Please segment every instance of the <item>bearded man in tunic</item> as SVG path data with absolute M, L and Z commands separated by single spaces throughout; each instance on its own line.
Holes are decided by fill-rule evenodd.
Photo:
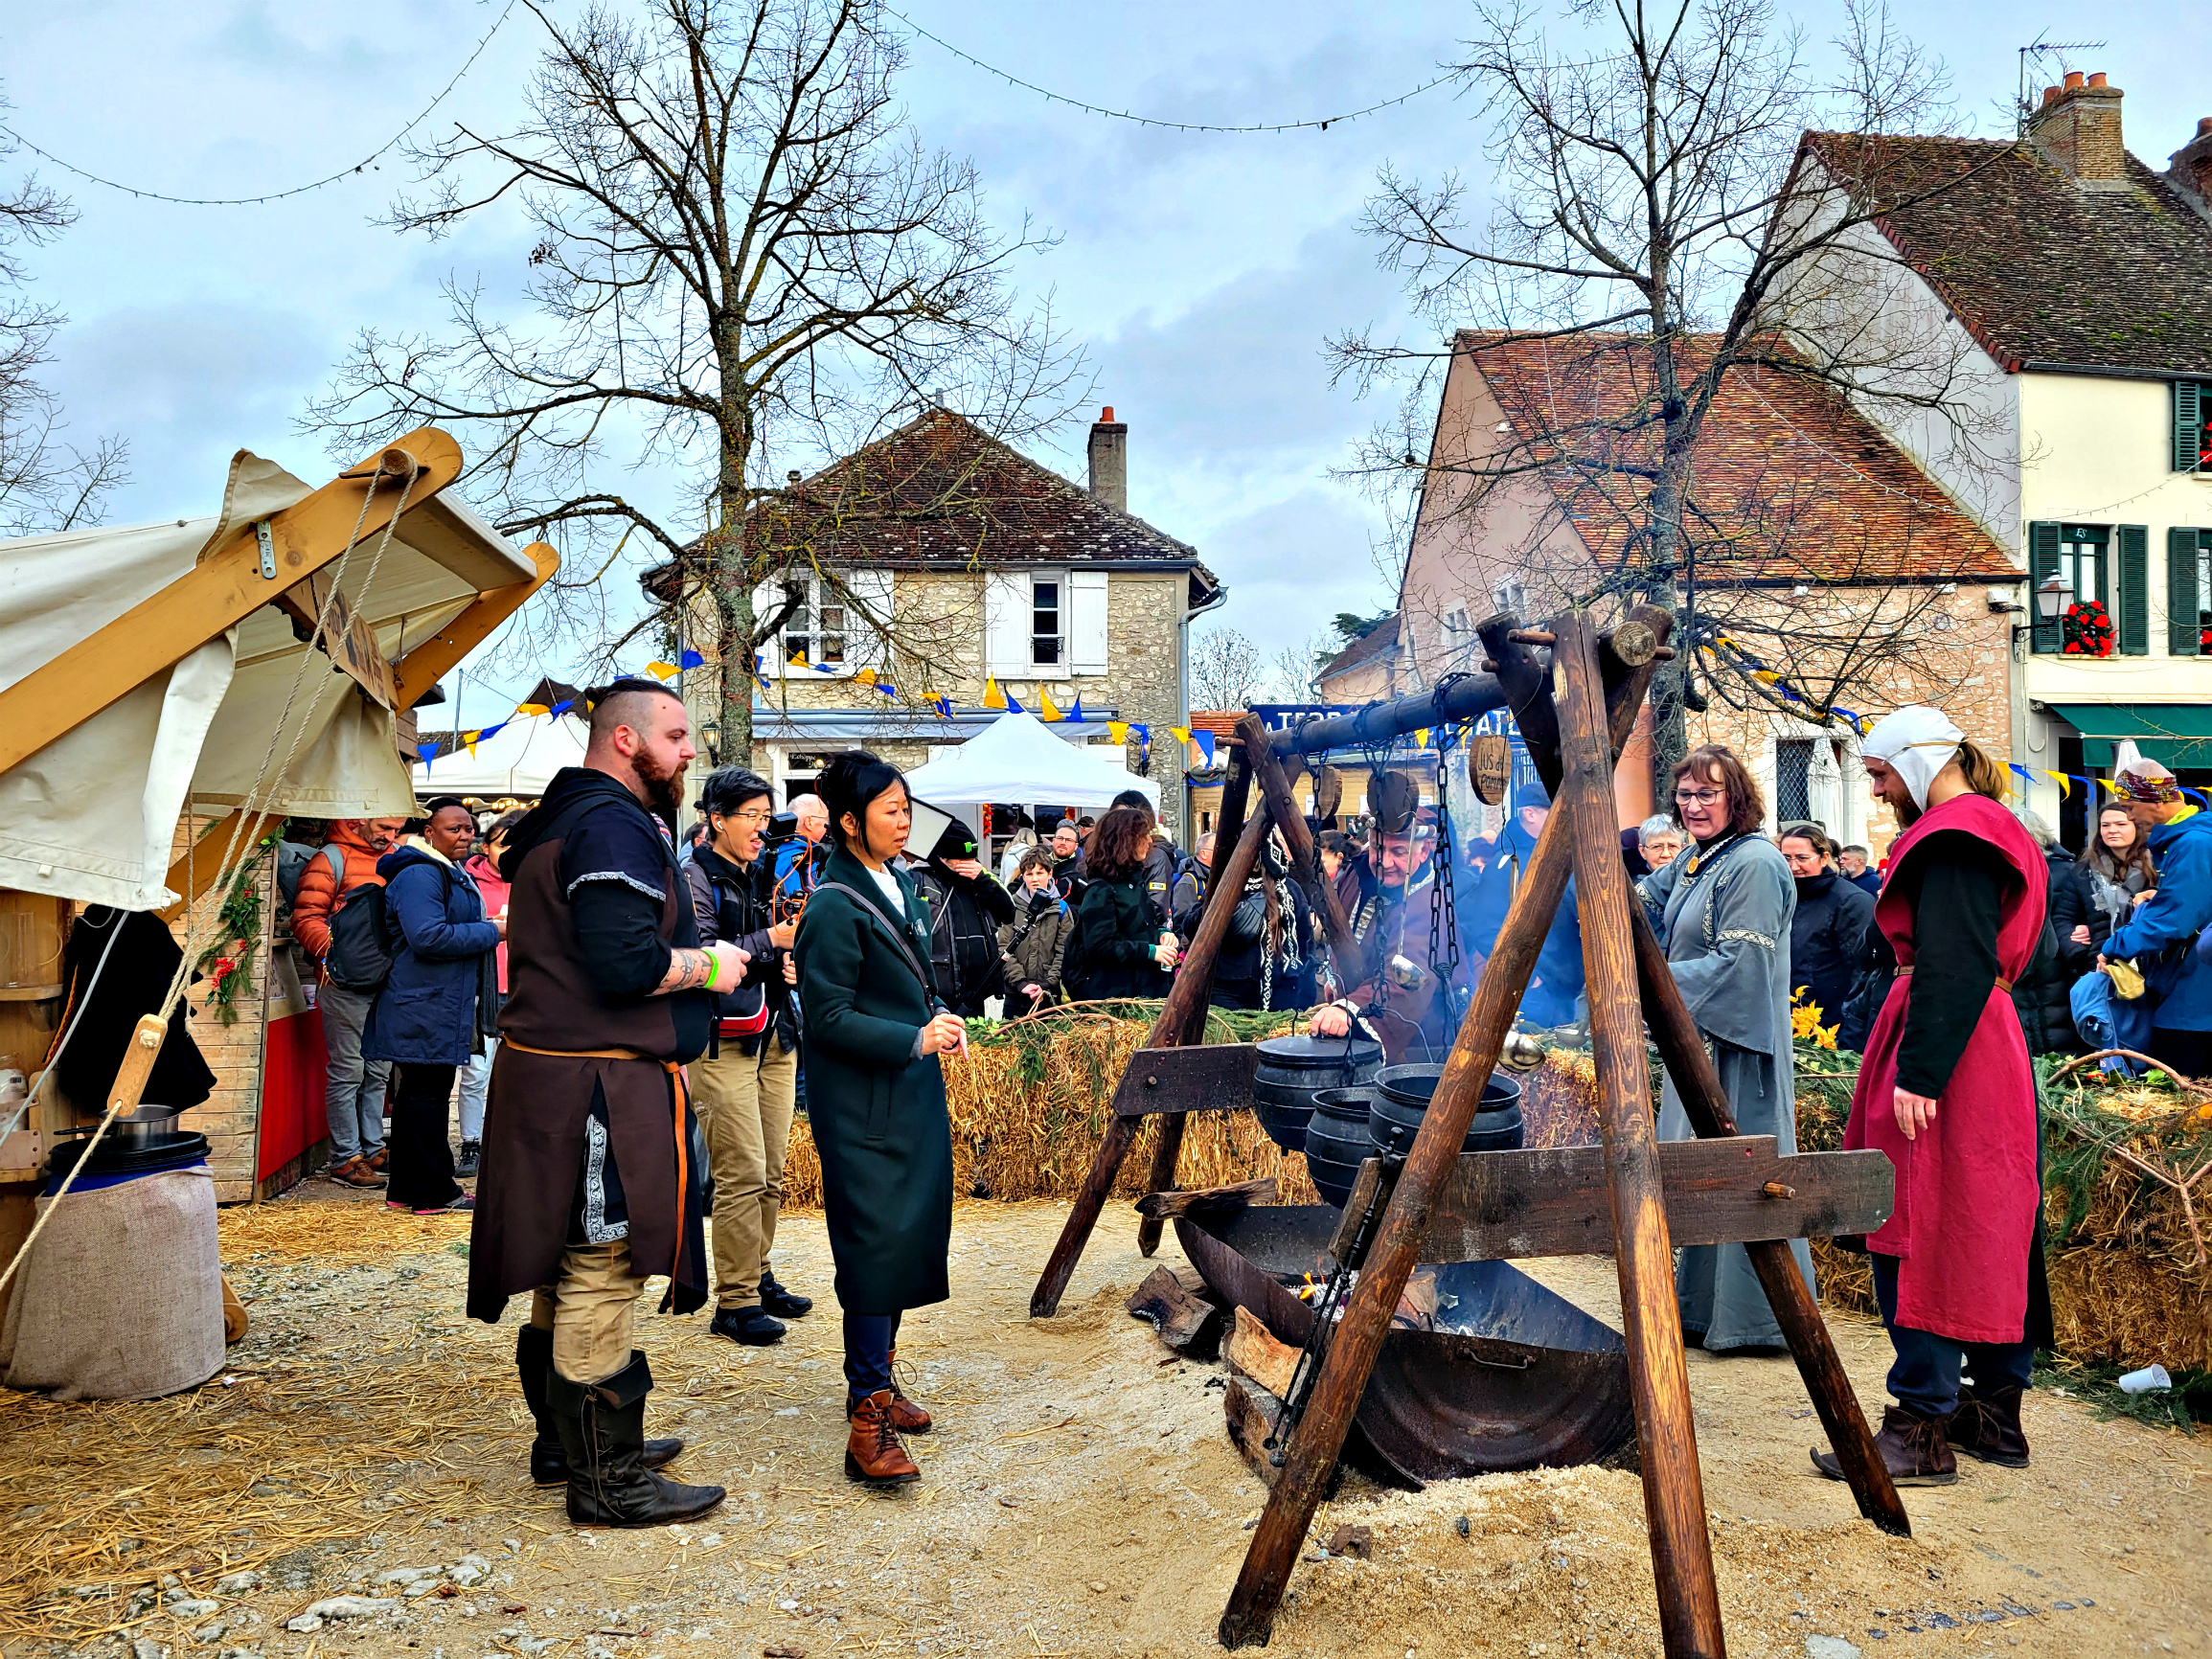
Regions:
M 653 1382 L 644 1354 L 631 1346 L 635 1300 L 649 1275 L 671 1279 L 663 1308 L 687 1313 L 704 1305 L 707 1278 L 693 1123 L 681 1068 L 710 1045 L 716 987 L 736 984 L 747 956 L 729 943 L 702 946 L 672 834 L 694 748 L 681 700 L 657 681 L 626 678 L 593 694 L 584 764 L 557 772 L 540 804 L 511 831 L 500 871 L 509 883 L 509 985 L 490 1085 L 471 1247 L 467 1313 L 495 1324 L 511 1295 L 532 1295 L 530 1322 L 518 1334 L 515 1364 L 537 1431 L 531 1457 L 534 1480 L 564 1485 L 572 1522 L 637 1528 L 692 1519 L 721 1502 L 723 1488 L 683 1485 L 653 1472 L 680 1453 L 682 1442 L 644 1438 L 644 1405 Z
M 1675 807 L 1690 841 L 1669 862 L 1637 884 L 1677 986 L 1713 1059 L 1742 1134 L 1774 1136 L 1781 1155 L 1796 1152 L 1790 972 L 1790 930 L 1796 904 L 1794 880 L 1779 850 L 1760 833 L 1766 811 L 1758 785 L 1739 758 L 1722 745 L 1694 750 L 1675 770 Z M 1784 1337 L 1743 1244 L 1685 1246 L 1677 1252 L 1677 1294 L 1684 1332 L 1711 1352 L 1778 1352 Z M 1657 1132 L 1661 1140 L 1691 1140 L 1696 1136 L 1670 1074 L 1665 1082 Z M 1810 1290 L 1814 1279 L 1807 1241 L 1796 1239 L 1790 1246 Z
M 1343 1038 L 1357 1022 L 1381 1044 L 1390 1062 L 1444 1058 L 1455 1037 L 1470 964 L 1464 957 L 1448 979 L 1445 966 L 1436 960 L 1444 947 L 1431 920 L 1440 911 L 1435 863 L 1436 825 L 1410 811 L 1394 829 L 1379 824 L 1372 843 L 1377 887 L 1348 919 L 1365 968 L 1361 983 L 1313 1012 L 1307 1028 L 1315 1036 Z

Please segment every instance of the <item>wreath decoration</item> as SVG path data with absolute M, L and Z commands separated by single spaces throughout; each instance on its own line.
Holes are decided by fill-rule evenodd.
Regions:
M 2110 655 L 2114 648 L 2115 631 L 2109 616 L 2101 602 L 2091 600 L 2077 602 L 2065 611 L 2063 621 L 2063 654 L 2106 657 Z

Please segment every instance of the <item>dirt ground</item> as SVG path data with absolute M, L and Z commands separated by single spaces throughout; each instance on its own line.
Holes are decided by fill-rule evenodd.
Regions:
M 780 1278 L 823 1304 L 777 1348 L 746 1351 L 706 1336 L 705 1318 L 643 1317 L 640 1335 L 659 1383 L 648 1425 L 691 1443 L 673 1473 L 729 1487 L 727 1505 L 698 1524 L 644 1533 L 581 1532 L 523 1474 L 529 1427 L 512 1380 L 513 1331 L 462 1319 L 465 1220 L 396 1218 L 354 1196 L 338 1243 L 287 1249 L 286 1215 L 333 1221 L 327 1186 L 315 1197 L 225 1214 L 225 1260 L 254 1323 L 221 1380 L 189 1398 L 133 1407 L 32 1404 L 6 1417 L 8 1435 L 39 1436 L 49 1476 L 0 1494 L 0 1583 L 12 1579 L 0 1652 L 262 1659 L 418 1654 L 422 1659 L 679 1659 L 696 1654 L 1184 1655 L 1205 1653 L 1265 1495 L 1223 1433 L 1221 1366 L 1175 1361 L 1122 1304 L 1145 1271 L 1126 1209 L 1110 1211 L 1054 1321 L 1026 1318 L 1029 1289 L 1066 1212 L 1058 1204 L 964 1206 L 955 1222 L 950 1303 L 908 1316 L 901 1348 L 939 1430 L 913 1443 L 926 1479 L 898 1495 L 866 1494 L 843 1479 L 840 1353 L 820 1217 L 787 1216 L 775 1258 Z M 1697 1430 L 1732 1655 L 2212 1653 L 2212 1437 L 2159 1433 L 2041 1393 L 2026 1407 L 2035 1466 L 2018 1473 L 1966 1462 L 1956 1487 L 1906 1492 L 1917 1536 L 1893 1541 L 1858 1520 L 1845 1489 L 1815 1477 L 1806 1456 L 1819 1430 L 1788 1360 L 1692 1355 Z M 1351 1482 L 1321 1513 L 1316 1539 L 1347 1521 L 1373 1529 L 1375 1557 L 1301 1562 L 1269 1651 L 1334 1656 L 1644 1654 L 1659 1651 L 1639 1485 L 1632 1474 L 1580 1468 L 1440 1484 L 1414 1495 Z M 1601 1318 L 1615 1317 L 1610 1261 L 1576 1258 L 1532 1269 Z M 1838 1320 L 1838 1346 L 1869 1409 L 1878 1410 L 1887 1346 L 1877 1325 Z

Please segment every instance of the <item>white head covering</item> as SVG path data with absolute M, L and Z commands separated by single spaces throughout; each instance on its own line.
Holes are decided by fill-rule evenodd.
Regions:
M 1965 735 L 1938 709 L 1924 705 L 1911 705 L 1900 708 L 1876 724 L 1861 741 L 1861 757 L 1884 761 L 1904 779 L 1915 806 L 1925 811 L 1927 806 L 1927 792 L 1934 779 L 1954 757 Z

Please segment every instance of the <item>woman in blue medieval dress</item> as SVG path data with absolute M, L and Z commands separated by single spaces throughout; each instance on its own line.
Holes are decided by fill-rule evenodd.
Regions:
M 1738 758 L 1723 746 L 1698 748 L 1676 770 L 1676 809 L 1690 839 L 1680 852 L 1638 885 L 1685 1002 L 1711 1053 L 1741 1134 L 1774 1136 L 1783 1155 L 1796 1151 L 1790 976 L 1790 930 L 1796 900 L 1792 876 L 1779 851 L 1759 832 L 1766 813 L 1757 784 Z M 1743 1244 L 1684 1246 L 1677 1251 L 1677 1294 L 1685 1334 L 1712 1352 L 1779 1349 L 1784 1340 Z M 1662 1142 L 1696 1138 L 1671 1077 L 1665 1084 L 1657 1132 Z M 1800 1239 L 1791 1245 L 1809 1288 L 1813 1283 L 1809 1246 Z

